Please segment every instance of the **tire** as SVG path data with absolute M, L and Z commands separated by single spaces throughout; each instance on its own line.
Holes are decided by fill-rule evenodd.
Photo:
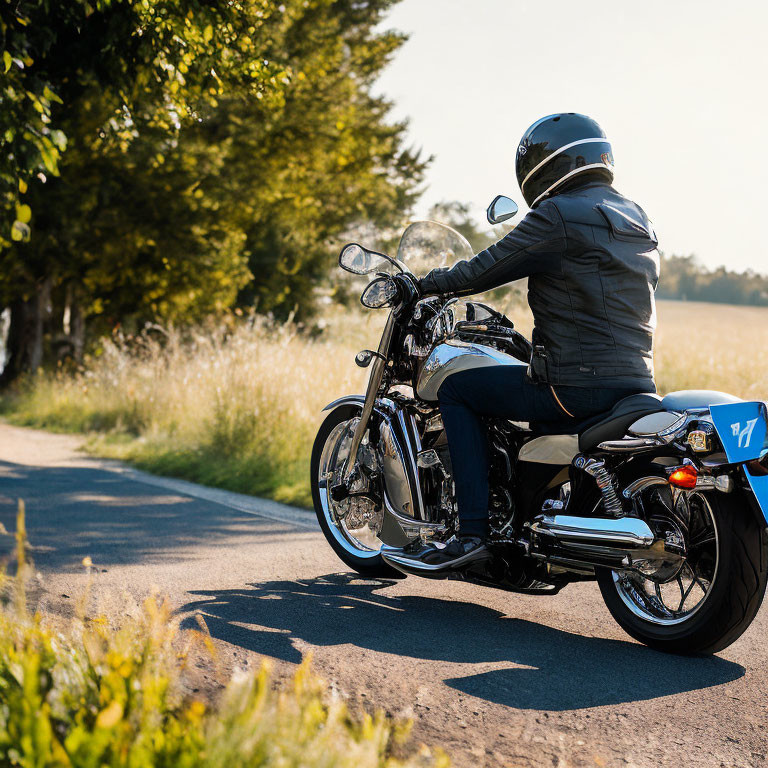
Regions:
M 360 414 L 360 407 L 353 405 L 341 405 L 333 410 L 324 421 L 320 427 L 313 446 L 311 458 L 310 480 L 314 507 L 320 526 L 328 542 L 340 559 L 350 568 L 363 576 L 371 578 L 402 579 L 404 575 L 384 562 L 380 554 L 363 552 L 355 553 L 353 544 L 347 540 L 337 526 L 330 521 L 324 505 L 324 500 L 327 500 L 327 493 L 321 489 L 319 483 L 320 463 L 326 443 L 334 430 L 340 425 Z
M 674 619 L 680 623 L 665 625 L 653 619 L 641 616 L 629 606 L 634 602 L 628 597 L 617 572 L 607 569 L 597 570 L 597 580 L 606 605 L 615 620 L 632 637 L 656 650 L 680 654 L 713 654 L 729 646 L 749 627 L 763 601 L 768 570 L 768 541 L 764 521 L 759 521 L 750 508 L 749 501 L 740 493 L 723 494 L 717 491 L 691 493 L 705 499 L 716 528 L 715 547 L 717 551 L 716 568 L 710 587 L 697 609 L 687 618 Z

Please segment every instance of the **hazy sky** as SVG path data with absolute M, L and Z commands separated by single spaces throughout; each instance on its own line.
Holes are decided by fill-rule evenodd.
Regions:
M 655 224 L 662 248 L 666 253 L 695 254 L 707 265 L 768 272 L 768 105 L 768 4 L 763 0 L 645 0 L 641 3 L 609 0 L 402 0 L 385 24 L 411 34 L 378 86 L 395 102 L 395 117 L 409 117 L 411 142 L 435 156 L 421 213 L 434 201 L 455 199 L 470 202 L 479 218 L 493 195 L 503 192 L 522 202 L 513 169 L 516 146 L 523 131 L 538 117 L 561 111 L 585 112 L 599 121 L 612 142 L 616 164 L 616 188 L 642 205 Z

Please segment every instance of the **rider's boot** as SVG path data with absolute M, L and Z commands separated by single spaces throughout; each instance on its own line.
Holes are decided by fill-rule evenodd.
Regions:
M 418 540 L 402 548 L 382 547 L 382 554 L 386 560 L 424 570 L 452 570 L 476 561 L 484 560 L 490 558 L 490 553 L 485 544 L 483 537 L 474 535 L 455 535 L 445 542 L 430 542 L 424 545 Z

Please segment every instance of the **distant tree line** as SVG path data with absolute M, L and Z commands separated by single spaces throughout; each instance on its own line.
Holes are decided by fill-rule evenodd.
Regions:
M 711 270 L 704 267 L 692 256 L 662 256 L 661 275 L 657 293 L 658 298 L 745 305 L 768 306 L 768 275 L 763 275 L 751 270 L 741 272 L 731 271 L 724 267 Z

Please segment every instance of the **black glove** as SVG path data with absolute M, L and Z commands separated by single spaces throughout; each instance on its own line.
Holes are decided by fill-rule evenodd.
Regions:
M 439 267 L 432 270 L 418 281 L 419 290 L 422 297 L 427 296 L 443 295 L 445 292 L 439 289 L 435 283 L 435 277 L 438 277 L 442 274 L 450 271 L 450 267 Z

